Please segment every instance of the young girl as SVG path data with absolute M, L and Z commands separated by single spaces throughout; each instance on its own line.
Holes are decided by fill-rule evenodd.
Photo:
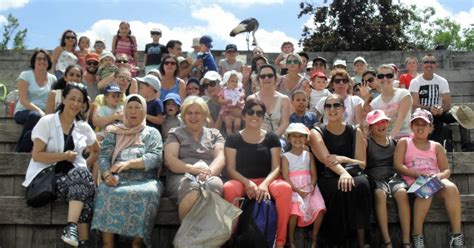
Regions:
M 405 60 L 405 66 L 407 70 L 407 73 L 400 75 L 399 82 L 400 80 L 399 87 L 402 88 L 409 89 L 410 84 L 412 79 L 414 78 L 418 75 L 417 70 L 418 66 L 418 62 L 417 58 L 413 57 L 407 57 Z
M 394 197 L 397 204 L 402 234 L 403 244 L 402 248 L 410 248 L 410 209 L 407 191 L 407 186 L 400 176 L 394 172 L 393 157 L 396 145 L 396 141 L 392 138 L 388 136 L 388 129 L 390 118 L 388 118 L 382 110 L 375 110 L 367 113 L 366 121 L 369 126 L 370 134 L 367 143 L 367 163 L 366 172 L 371 182 L 374 192 L 376 214 L 379 226 L 382 233 L 384 242 L 383 247 L 388 248 L 393 248 L 388 228 L 387 209 L 387 197 Z
M 89 51 L 90 45 L 90 40 L 89 38 L 85 36 L 81 36 L 78 41 L 79 51 L 76 52 L 76 56 L 78 57 L 78 63 L 81 67 L 84 72 L 86 67 L 85 59 L 86 55 L 91 51 Z
M 245 95 L 242 86 L 242 73 L 232 70 L 225 73 L 224 75 L 222 84 L 223 88 L 219 94 L 219 102 L 222 106 L 220 114 L 224 120 L 227 134 L 231 134 L 240 130 L 241 124 L 241 112 L 243 108 Z
M 451 224 L 450 241 L 450 247 L 464 247 L 464 237 L 461 231 L 461 203 L 460 194 L 456 185 L 449 180 L 450 172 L 445 151 L 441 144 L 427 139 L 429 135 L 433 130 L 433 115 L 428 111 L 423 109 L 417 108 L 412 115 L 410 126 L 413 133 L 413 137 L 401 139 L 397 145 L 394 156 L 394 164 L 396 169 L 402 176 L 409 187 L 419 176 L 437 176 L 445 186 L 435 194 L 436 197 L 443 199 L 447 214 Z M 416 197 L 414 205 L 412 238 L 415 248 L 424 247 L 423 224 L 426 216 L 430 208 L 433 197 L 426 199 Z
M 291 150 L 283 154 L 282 159 L 282 176 L 291 186 L 293 190 L 292 200 L 291 215 L 289 220 L 288 235 L 291 248 L 295 248 L 295 237 L 294 235 L 296 224 L 301 227 L 307 226 L 313 223 L 313 228 L 311 234 L 312 241 L 311 248 L 316 247 L 317 241 L 317 236 L 322 222 L 325 209 L 325 204 L 316 182 L 317 178 L 315 162 L 310 152 L 304 149 L 304 147 L 308 139 L 309 131 L 303 123 L 291 123 L 286 130 L 285 134 L 291 146 Z
M 116 56 L 123 53 L 128 55 L 128 62 L 131 67 L 135 68 L 137 64 L 136 64 L 138 56 L 136 37 L 131 34 L 130 25 L 128 22 L 122 21 L 119 26 L 117 33 L 113 38 L 112 45 L 112 53 Z M 137 72 L 134 70 L 132 70 L 132 76 L 135 77 Z

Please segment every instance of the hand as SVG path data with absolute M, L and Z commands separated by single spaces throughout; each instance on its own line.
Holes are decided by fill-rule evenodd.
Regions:
M 203 182 L 208 179 L 210 175 L 205 173 L 199 173 L 197 176 L 197 180 Z
M 297 193 L 303 198 L 304 198 L 310 193 L 305 191 L 304 191 L 301 189 L 296 189 L 296 193 Z
M 360 95 L 363 99 L 368 99 L 370 96 L 370 87 L 369 87 L 367 82 L 361 82 L 360 87 L 359 85 Z
M 130 168 L 130 163 L 128 162 L 116 162 L 111 168 L 111 172 L 117 174 L 123 171 L 129 170 Z
M 119 182 L 119 178 L 118 175 L 109 174 L 109 175 L 104 178 L 104 181 L 106 185 L 113 187 L 117 186 Z
M 75 161 L 77 154 L 78 153 L 70 150 L 67 151 L 63 153 L 65 155 L 65 159 L 63 160 L 66 160 L 72 163 L 73 162 Z
M 210 175 L 212 174 L 210 169 L 207 165 L 195 164 L 196 165 L 192 165 L 192 167 L 190 173 L 196 176 L 199 176 L 200 174 L 204 174 L 209 176 Z
M 328 166 L 335 166 L 335 165 L 343 163 L 345 161 L 345 157 L 343 156 L 341 156 L 330 154 L 326 157 L 326 162 L 324 163 Z
M 257 201 L 260 202 L 265 199 L 270 199 L 270 195 L 268 191 L 268 187 L 265 183 L 261 183 L 258 187 L 258 190 L 256 198 Z
M 259 190 L 257 185 L 252 181 L 248 180 L 250 181 L 245 185 L 246 192 L 249 199 L 255 199 L 257 195 L 258 190 Z
M 351 175 L 346 171 L 345 171 L 340 175 L 338 183 L 338 189 L 342 191 L 343 192 L 349 192 L 351 191 L 353 186 L 355 186 L 354 180 L 353 179 Z
M 442 107 L 432 106 L 430 107 L 430 111 L 434 116 L 441 115 L 443 113 L 443 109 Z

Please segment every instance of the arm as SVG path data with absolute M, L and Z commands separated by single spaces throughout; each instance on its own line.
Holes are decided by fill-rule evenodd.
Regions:
M 55 105 L 56 91 L 53 90 L 49 92 L 48 95 L 47 102 L 46 100 L 45 114 L 49 114 L 54 113 L 55 109 L 54 108 Z
M 71 162 L 75 160 L 76 156 L 77 153 L 72 151 L 61 152 L 59 153 L 46 152 L 46 143 L 41 140 L 40 138 L 36 138 L 34 141 L 32 153 L 32 157 L 33 161 L 46 164 L 52 164 L 61 161 L 66 160 Z
M 157 116 L 155 116 L 147 114 L 146 116 L 146 120 L 151 122 L 152 123 L 159 125 L 162 125 L 164 122 L 164 115 L 162 114 L 157 114 Z
M 186 86 L 185 82 L 181 79 L 179 79 L 178 89 L 178 93 L 181 99 L 181 101 L 185 101 L 184 100 L 186 97 Z
M 178 158 L 180 146 L 181 145 L 177 142 L 173 142 L 165 145 L 165 166 L 173 172 L 177 174 L 189 173 L 195 175 L 196 175 L 200 174 L 202 170 L 199 168 L 195 167 L 191 164 L 187 164 L 183 161 Z
M 114 113 L 110 115 L 104 116 L 98 116 L 98 111 L 99 113 L 100 107 L 95 106 L 94 111 L 92 119 L 93 125 L 97 127 L 104 128 L 108 125 L 113 123 L 113 122 L 117 120 L 119 121 L 123 119 L 123 114 L 121 113 Z
M 275 60 L 274 63 L 278 70 L 280 67 L 280 63 L 283 59 L 283 57 L 282 53 L 280 53 Z
M 138 83 L 136 79 L 132 78 L 130 82 L 129 93 L 130 94 L 138 94 Z
M 406 116 L 409 112 L 410 111 L 410 107 L 412 104 L 412 99 L 410 95 L 406 95 L 400 102 L 397 119 L 396 119 L 392 130 L 390 134 L 391 137 L 395 138 L 398 134 L 403 124 L 404 120 Z
M 214 176 L 219 176 L 221 173 L 225 165 L 224 148 L 224 144 L 222 143 L 217 143 L 215 145 L 213 153 L 214 153 L 214 158 L 210 165 L 209 164 L 209 168 L 211 171 L 211 175 Z
M 111 74 L 105 78 L 101 79 L 98 83 L 97 86 L 99 90 L 101 90 L 105 88 L 109 83 L 114 82 L 115 78 L 115 76 L 113 73 Z
M 449 163 L 444 149 L 441 144 L 437 143 L 435 143 L 435 150 L 437 158 L 438 164 L 440 171 L 437 175 L 437 176 L 440 180 L 443 179 L 447 179 L 450 177 L 451 173 L 449 167 Z
M 282 101 L 281 112 L 281 117 L 278 129 L 274 132 L 280 137 L 285 131 L 289 124 L 290 108 L 290 102 L 288 97 L 286 96 L 280 96 Z
M 394 154 L 394 167 L 397 172 L 402 175 L 408 176 L 413 178 L 417 178 L 420 174 L 413 169 L 408 168 L 403 162 L 405 153 L 406 153 L 407 144 L 407 140 L 405 139 L 401 139 L 397 144 Z
M 430 111 L 431 110 L 430 107 L 426 106 L 421 104 L 419 98 L 419 94 L 416 92 L 411 92 L 412 100 L 412 110 L 416 110 L 414 109 L 419 108 L 425 109 Z
M 309 153 L 310 159 L 310 165 L 311 181 L 311 186 L 313 187 L 313 191 L 317 182 L 317 174 L 315 162 L 314 157 L 310 154 Z
M 363 104 L 359 104 L 359 105 L 354 106 L 354 125 L 358 126 L 362 124 L 363 120 L 363 116 L 362 109 Z
M 100 147 L 98 142 L 97 141 L 92 145 L 88 146 L 89 150 L 89 156 L 86 160 L 86 163 L 89 168 L 98 160 L 99 153 Z
M 18 79 L 17 89 L 18 87 L 19 102 L 27 109 L 32 111 L 36 111 L 40 113 L 44 116 L 46 114 L 40 108 L 33 103 L 29 101 L 28 96 L 28 84 L 25 80 L 21 79 L 19 81 Z
M 349 158 L 345 156 L 343 156 L 335 155 L 337 161 L 341 164 L 358 164 L 361 169 L 365 169 L 366 165 L 366 150 L 365 143 L 362 131 L 358 128 L 357 127 L 356 136 L 356 142 L 355 149 L 354 154 L 355 152 L 355 158 Z
M 53 50 L 53 51 L 51 55 L 51 59 L 52 65 L 50 71 L 53 75 L 55 73 L 57 61 L 58 61 L 59 56 L 61 53 L 63 49 L 60 45 Z
M 450 93 L 442 93 L 442 103 L 443 101 L 442 108 L 442 112 L 446 112 L 450 110 L 451 109 L 451 105 L 452 101 L 451 98 Z
M 135 36 L 131 36 L 131 38 L 133 41 L 134 46 L 133 49 L 132 53 L 134 61 L 135 61 L 135 65 L 138 66 L 138 53 L 136 37 Z
M 145 47 L 144 54 L 144 66 L 148 65 L 147 64 L 147 59 L 148 55 L 147 57 L 148 53 L 147 55 L 148 50 L 146 45 Z
M 118 37 L 117 36 L 116 34 L 115 36 L 114 34 L 112 43 L 111 48 L 111 52 L 115 55 L 116 55 L 115 51 Z

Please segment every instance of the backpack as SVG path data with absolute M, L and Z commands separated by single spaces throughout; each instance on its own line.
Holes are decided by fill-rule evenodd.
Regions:
M 275 205 L 273 200 L 262 200 L 260 203 L 254 200 L 245 199 L 242 204 L 242 209 L 243 211 L 239 219 L 235 241 L 236 247 L 257 248 L 261 248 L 265 247 L 269 248 L 273 247 L 276 235 L 277 221 L 278 217 Z

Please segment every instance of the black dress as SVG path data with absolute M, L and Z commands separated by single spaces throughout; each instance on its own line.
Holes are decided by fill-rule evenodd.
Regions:
M 340 244 L 352 238 L 357 229 L 368 228 L 370 224 L 370 211 L 371 207 L 370 198 L 371 191 L 367 177 L 364 175 L 354 177 L 355 187 L 349 192 L 343 192 L 338 189 L 338 184 L 339 176 L 334 174 L 319 161 L 315 161 L 322 170 L 318 179 L 318 184 L 326 205 L 327 210 L 321 228 L 321 236 L 328 242 L 334 244 Z M 354 141 L 355 129 L 347 124 L 344 132 L 340 135 L 335 135 L 331 133 L 324 127 L 322 131 L 323 140 L 330 154 L 334 154 L 354 158 Z

